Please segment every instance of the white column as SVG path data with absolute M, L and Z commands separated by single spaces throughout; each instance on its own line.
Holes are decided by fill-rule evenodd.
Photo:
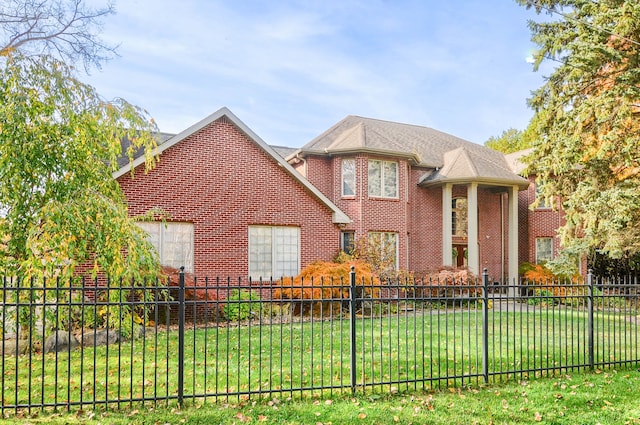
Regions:
M 509 285 L 518 285 L 518 219 L 518 193 L 519 189 L 517 186 L 513 186 L 509 189 L 508 198 L 508 271 Z M 509 286 L 510 296 L 515 294 L 515 286 Z
M 452 183 L 446 183 L 442 188 L 442 264 L 445 266 L 453 266 L 452 249 Z
M 468 251 L 468 255 L 467 262 L 470 272 L 476 275 L 480 275 L 479 264 L 478 233 L 478 204 L 477 183 L 473 182 L 467 185 L 467 207 L 468 227 L 467 231 Z

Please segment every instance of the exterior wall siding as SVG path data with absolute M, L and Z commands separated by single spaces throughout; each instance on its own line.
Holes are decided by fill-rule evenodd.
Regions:
M 170 215 L 169 221 L 191 222 L 194 226 L 194 274 L 201 276 L 220 276 L 243 277 L 248 274 L 248 225 L 296 226 L 300 228 L 300 250 L 301 268 L 318 259 L 330 260 L 339 247 L 339 229 L 332 221 L 332 212 L 318 201 L 316 197 L 297 182 L 273 159 L 226 118 L 221 118 L 164 151 L 156 168 L 146 174 L 139 169 L 133 179 L 128 173 L 117 179 L 128 201 L 131 215 L 139 215 L 154 207 L 160 208 Z

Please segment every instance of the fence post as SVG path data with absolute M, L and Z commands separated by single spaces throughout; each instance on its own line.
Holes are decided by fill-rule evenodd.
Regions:
M 488 383 L 489 379 L 489 346 L 488 348 L 489 337 L 488 333 L 489 327 L 489 320 L 488 316 L 489 304 L 489 296 L 488 292 L 489 280 L 488 272 L 487 268 L 484 268 L 482 277 L 483 283 L 483 295 L 482 318 L 482 338 L 483 342 L 482 355 L 482 370 L 484 383 Z
M 589 366 L 592 371 L 595 365 L 594 346 L 594 289 L 593 274 L 591 269 L 589 269 L 587 277 L 588 293 L 588 361 Z
M 184 266 L 180 267 L 179 280 L 179 293 L 178 324 L 178 373 L 177 394 L 179 407 L 183 407 L 184 387 L 184 361 L 185 317 L 185 283 Z
M 356 304 L 355 299 L 357 295 L 356 290 L 356 278 L 355 267 L 351 265 L 350 274 L 349 308 L 350 314 L 350 377 L 352 394 L 354 394 L 356 389 L 357 370 L 356 369 L 357 362 L 356 361 Z

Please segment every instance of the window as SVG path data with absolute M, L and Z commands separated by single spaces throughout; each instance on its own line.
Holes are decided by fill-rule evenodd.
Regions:
M 355 233 L 352 231 L 341 232 L 341 250 L 348 254 L 351 254 L 355 246 Z
M 397 233 L 389 232 L 369 232 L 369 242 L 370 248 L 379 252 L 380 258 L 380 265 L 384 268 L 389 268 L 398 269 L 398 237 Z
M 465 237 L 467 236 L 468 217 L 467 204 L 467 198 L 454 198 L 452 201 L 452 236 Z
M 537 207 L 535 208 L 543 209 L 547 208 L 551 208 L 551 199 L 546 198 L 544 195 L 544 186 L 542 183 L 536 182 L 535 185 L 535 199 L 538 203 Z
M 194 232 L 192 223 L 166 222 L 138 222 L 139 227 L 148 233 L 148 239 L 156 250 L 159 256 L 160 262 L 163 266 L 167 266 L 177 268 L 184 266 L 186 272 L 193 273 L 194 267 Z
M 536 263 L 539 264 L 549 260 L 553 259 L 553 238 L 549 237 L 544 237 L 540 238 L 536 238 L 535 242 L 536 254 Z
M 355 196 L 355 184 L 356 180 L 355 169 L 355 159 L 344 159 L 341 161 L 342 165 L 342 196 Z
M 294 276 L 298 274 L 300 269 L 299 250 L 300 230 L 296 227 L 274 226 L 249 226 L 249 276 L 253 279 L 268 279 L 272 278 L 276 279 L 285 276 Z
M 398 167 L 396 162 L 376 160 L 369 160 L 368 165 L 368 190 L 369 196 L 375 197 L 394 198 L 398 198 Z

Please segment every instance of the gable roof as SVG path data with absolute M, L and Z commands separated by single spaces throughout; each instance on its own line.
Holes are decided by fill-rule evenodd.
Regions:
M 158 139 L 158 145 L 151 154 L 158 156 L 163 152 L 173 146 L 212 123 L 220 119 L 225 118 L 229 120 L 237 129 L 266 153 L 284 169 L 291 177 L 308 190 L 323 204 L 332 211 L 333 218 L 333 222 L 339 224 L 346 224 L 351 222 L 348 216 L 314 186 L 303 176 L 298 172 L 281 156 L 270 146 L 265 142 L 227 108 L 224 107 L 186 129 L 178 134 L 169 137 L 163 141 Z M 137 155 L 131 165 L 127 163 L 114 173 L 112 177 L 117 178 L 131 171 L 131 169 L 143 164 L 145 159 L 141 152 L 136 152 Z
M 429 186 L 436 185 L 447 182 L 452 183 L 462 183 L 472 181 L 476 181 L 482 184 L 495 185 L 516 185 L 524 189 L 528 186 L 529 182 L 521 177 L 515 174 L 509 169 L 501 167 L 474 152 L 469 151 L 466 146 L 444 153 L 444 166 L 429 173 L 422 177 L 418 183 L 420 186 Z
M 428 127 L 407 124 L 354 116 L 348 116 L 305 145 L 298 151 L 298 155 L 331 155 L 355 153 L 366 153 L 406 158 L 417 166 L 434 169 L 432 173 L 422 179 L 422 183 L 429 184 L 442 183 L 446 181 L 478 180 L 491 184 L 514 184 L 523 187 L 528 184 L 526 180 L 514 173 L 503 154 L 486 147 Z
M 121 168 L 125 167 L 129 165 L 129 157 L 125 154 L 124 154 L 131 145 L 131 140 L 126 137 L 120 140 L 122 154 L 118 157 L 117 162 L 118 167 Z M 175 135 L 170 133 L 157 132 L 152 135 L 155 137 L 158 146 L 164 143 Z M 137 148 L 133 153 L 133 160 L 143 156 L 144 154 L 144 148 Z
M 522 160 L 533 152 L 533 148 L 529 148 L 511 153 L 504 155 L 511 168 L 514 172 L 520 175 L 524 175 L 526 172 L 528 167 L 527 163 Z

